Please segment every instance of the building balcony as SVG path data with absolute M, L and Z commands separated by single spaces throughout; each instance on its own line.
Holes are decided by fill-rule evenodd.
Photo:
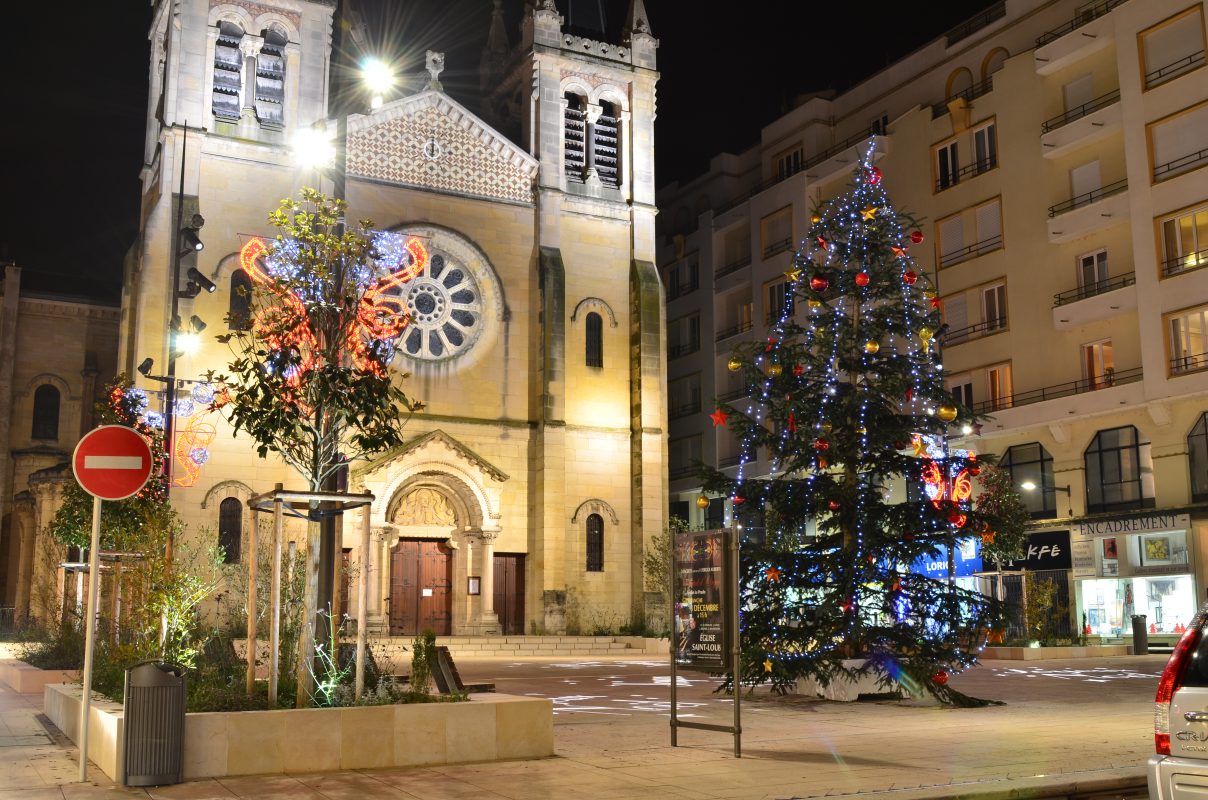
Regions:
M 1059 399 L 1138 382 L 1143 378 L 1142 367 L 1138 367 L 1127 370 L 1118 370 L 1108 375 L 1092 379 L 1082 379 L 1044 387 L 975 403 L 973 407 L 974 412 L 980 414 L 993 414 L 1045 401 Z
M 1098 320 L 1107 319 L 1123 312 L 1136 309 L 1138 301 L 1135 286 L 1135 272 L 1129 273 L 1102 281 L 1098 281 L 1054 295 L 1054 304 L 1052 312 L 1054 329 L 1069 330 Z
M 1129 206 L 1126 180 L 1121 180 L 1086 193 L 1078 195 L 1048 208 L 1048 237 L 1050 242 L 1059 243 L 1072 240 L 1128 219 Z
M 1163 164 L 1155 165 L 1153 172 L 1153 179 L 1155 183 L 1167 180 L 1208 165 L 1208 149 L 1203 149 L 1191 153 Z
M 786 238 L 781 240 L 769 243 L 762 251 L 762 257 L 766 260 L 771 258 L 780 253 L 788 251 L 792 248 L 792 238 Z
M 1174 79 L 1205 65 L 1205 51 L 1201 50 L 1196 53 L 1176 60 L 1171 63 L 1147 73 L 1144 77 L 1144 88 L 1148 90 Z
M 1041 151 L 1045 158 L 1054 159 L 1065 155 L 1076 148 L 1085 146 L 1119 131 L 1122 127 L 1122 110 L 1119 102 L 1120 94 L 1118 89 L 1090 101 L 1042 123 Z
M 698 398 L 689 403 L 669 408 L 668 416 L 669 420 L 679 419 L 697 414 L 701 412 L 701 400 Z
M 1162 262 L 1161 273 L 1163 278 L 1172 277 L 1190 272 L 1208 266 L 1208 249 L 1206 249 L 1170 258 Z
M 962 99 L 966 105 L 970 104 L 973 100 L 986 94 L 993 90 L 993 77 L 991 76 L 979 82 L 932 105 L 932 119 L 938 119 L 948 114 L 952 103 Z
M 723 469 L 735 467 L 741 463 L 741 455 L 733 455 L 718 459 L 718 468 Z
M 979 160 L 965 166 L 953 173 L 937 178 L 934 192 L 938 193 L 957 185 L 964 179 L 983 174 L 997 167 L 997 156 Z
M 700 342 L 697 340 L 690 342 L 669 346 L 668 351 L 668 360 L 674 360 L 700 351 Z
M 725 403 L 732 403 L 737 400 L 748 398 L 752 393 L 750 387 L 743 387 L 727 392 L 718 396 L 716 401 L 720 404 Z
M 737 336 L 742 333 L 749 331 L 753 328 L 753 321 L 747 320 L 725 328 L 718 331 L 715 336 L 715 342 L 719 343 L 727 339 Z
M 873 150 L 872 162 L 876 161 L 887 153 L 888 139 L 884 132 L 877 125 L 867 130 L 840 142 L 807 159 L 804 166 L 809 180 L 815 183 L 824 183 L 845 175 L 850 172 L 853 164 L 864 155 L 871 139 Z
M 699 290 L 699 278 L 693 278 L 692 280 L 669 285 L 666 290 L 666 299 L 669 302 Z
M 946 268 L 976 258 L 987 253 L 1003 249 L 1003 238 L 1000 234 L 955 250 L 940 254 L 939 267 Z
M 719 279 L 734 273 L 743 268 L 750 265 L 752 257 L 748 254 L 736 260 L 719 268 L 714 272 L 715 279 Z
M 957 329 L 948 331 L 944 336 L 942 343 L 944 347 L 951 347 L 998 333 L 1005 332 L 1007 328 L 1007 320 L 1005 316 L 970 325 Z
M 1176 356 L 1170 359 L 1169 366 L 1169 376 L 1174 377 L 1208 370 L 1208 353 L 1200 353 L 1198 354 L 1187 354 Z
M 1006 16 L 1006 4 L 1005 0 L 1000 1 L 948 31 L 945 35 L 947 47 L 950 47 L 1000 19 Z
M 673 466 L 669 469 L 668 478 L 672 481 L 694 477 L 699 474 L 699 468 L 693 465 L 685 466 Z
M 1062 25 L 1037 37 L 1034 55 L 1037 74 L 1044 75 L 1054 73 L 1074 63 L 1111 44 L 1115 38 L 1110 19 L 1106 18 L 1109 13 L 1128 0 L 1102 0 L 1082 7 L 1077 11 L 1073 19 Z

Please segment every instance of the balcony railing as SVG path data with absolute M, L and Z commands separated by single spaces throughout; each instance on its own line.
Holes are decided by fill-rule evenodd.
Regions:
M 699 277 L 694 277 L 686 282 L 682 282 L 669 285 L 667 289 L 667 300 L 670 301 L 686 295 L 699 289 Z
M 1170 360 L 1170 371 L 1171 375 L 1178 375 L 1201 371 L 1208 368 L 1208 353 L 1200 353 L 1200 354 L 1176 356 Z
M 1036 39 L 1036 46 L 1041 47 L 1105 15 L 1118 6 L 1123 4 L 1127 0 L 1105 0 L 1078 10 L 1075 17 L 1069 22 L 1057 28 L 1043 34 Z
M 737 466 L 741 461 L 741 455 L 734 455 L 718 459 L 718 468 L 721 469 Z
M 1162 277 L 1168 277 L 1197 269 L 1208 265 L 1208 249 L 1185 254 L 1166 260 L 1162 263 Z
M 942 254 L 940 258 L 940 267 L 948 267 L 975 258 L 985 253 L 1001 249 L 1003 243 L 1002 234 L 995 236 L 970 245 L 954 251 Z
M 937 193 L 960 183 L 961 179 L 973 175 L 979 175 L 997 167 L 997 158 L 995 156 L 978 160 L 952 173 L 938 177 L 936 181 L 935 189 Z
M 1200 51 L 1145 74 L 1145 88 L 1149 89 L 1173 79 L 1204 65 L 1205 61 L 1205 50 Z
M 719 342 L 750 330 L 753 328 L 753 322 L 748 320 L 718 331 L 715 337 L 715 342 Z
M 690 403 L 670 408 L 668 414 L 670 419 L 678 419 L 700 413 L 701 409 L 701 402 L 699 398 Z
M 700 342 L 698 340 L 668 347 L 668 359 L 672 360 L 700 351 Z
M 747 266 L 752 262 L 749 254 L 748 254 L 731 263 L 722 266 L 715 271 L 715 279 L 719 279 L 735 272 Z
M 1078 195 L 1048 208 L 1048 216 L 1051 218 L 1061 214 L 1092 203 L 1104 198 L 1124 191 L 1128 189 L 1127 178 L 1107 185 L 1083 194 Z
M 687 466 L 672 467 L 669 471 L 669 480 L 675 480 L 695 476 L 698 472 L 698 468 L 692 464 Z
M 1208 160 L 1208 149 L 1202 149 L 1179 158 L 1167 163 L 1155 166 L 1153 176 L 1155 181 L 1171 178 L 1195 168 Z
M 933 105 L 932 109 L 933 119 L 937 119 L 949 113 L 949 103 L 955 100 L 963 98 L 967 103 L 993 90 L 993 75 L 978 83 L 952 95 Z
M 812 156 L 805 161 L 804 168 L 808 170 L 839 154 L 848 148 L 861 143 L 876 135 L 884 135 L 884 130 L 878 125 L 874 125 L 866 130 L 849 137 Z
M 942 344 L 946 346 L 956 345 L 994 333 L 1005 331 L 1007 327 L 1007 320 L 1004 316 L 971 325 L 955 330 L 951 330 L 944 336 Z
M 720 395 L 717 398 L 718 403 L 731 403 L 736 400 L 745 399 L 751 395 L 751 389 L 748 387 L 743 387 Z
M 1056 307 L 1075 302 L 1135 284 L 1135 271 L 1126 274 L 1105 280 L 1092 282 L 1078 288 L 1055 294 L 1053 306 Z
M 973 409 L 976 413 L 984 414 L 1043 401 L 1061 398 L 1140 381 L 1143 375 L 1142 368 L 1138 367 L 1133 369 L 1119 371 L 1093 379 L 1085 379 L 1059 384 L 979 402 L 974 404 Z
M 1001 0 L 992 6 L 948 31 L 946 35 L 948 48 L 1006 15 L 1006 0 Z
M 1108 93 L 1071 109 L 1042 123 L 1042 133 L 1048 133 L 1074 121 L 1089 115 L 1103 108 L 1108 107 L 1118 102 L 1120 98 L 1120 92 L 1118 88 Z
M 788 251 L 792 245 L 791 237 L 771 243 L 763 249 L 763 258 L 767 259 L 781 252 Z

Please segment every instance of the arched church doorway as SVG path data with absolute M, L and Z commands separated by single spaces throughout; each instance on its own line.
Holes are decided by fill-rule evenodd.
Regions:
M 452 551 L 444 541 L 420 539 L 400 539 L 391 551 L 389 618 L 391 635 L 413 636 L 429 628 L 438 635 L 450 635 L 452 631 Z

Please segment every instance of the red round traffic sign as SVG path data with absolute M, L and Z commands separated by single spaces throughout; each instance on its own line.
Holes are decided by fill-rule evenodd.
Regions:
M 150 447 L 146 439 L 133 429 L 118 425 L 108 425 L 96 428 L 85 435 L 76 446 L 72 461 L 74 475 L 82 488 L 90 494 L 103 500 L 121 500 L 138 493 L 146 484 L 152 471 L 153 459 Z

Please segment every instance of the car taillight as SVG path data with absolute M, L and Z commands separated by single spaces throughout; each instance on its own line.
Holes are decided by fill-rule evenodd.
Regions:
M 1180 687 L 1185 668 L 1201 637 L 1199 624 L 1192 624 L 1182 636 L 1173 651 L 1159 682 L 1155 699 L 1155 717 L 1154 722 L 1155 750 L 1158 755 L 1170 755 L 1170 723 L 1169 712 L 1173 694 Z

